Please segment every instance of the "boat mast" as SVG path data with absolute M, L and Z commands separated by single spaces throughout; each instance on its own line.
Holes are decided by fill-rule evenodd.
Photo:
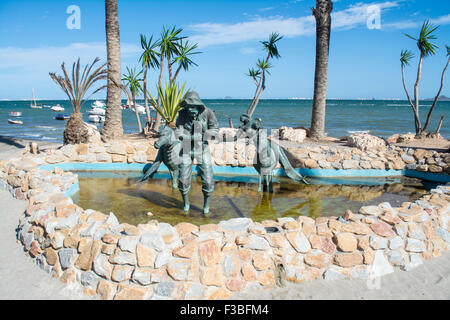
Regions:
M 36 107 L 36 101 L 35 97 L 34 88 L 32 90 L 34 104 Z

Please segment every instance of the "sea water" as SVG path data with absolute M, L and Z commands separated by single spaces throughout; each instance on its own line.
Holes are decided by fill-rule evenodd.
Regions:
M 328 100 L 326 112 L 326 133 L 330 136 L 338 138 L 356 132 L 364 132 L 383 137 L 388 137 L 395 133 L 401 133 L 414 132 L 414 124 L 412 111 L 407 101 L 385 100 Z M 52 119 L 60 112 L 55 112 L 48 108 L 38 109 L 30 109 L 30 101 L 0 101 L 0 136 L 20 138 L 34 140 L 43 140 L 61 143 L 65 125 L 65 121 Z M 254 114 L 254 118 L 261 118 L 264 127 L 270 129 L 278 128 L 282 126 L 297 127 L 301 126 L 310 127 L 312 104 L 312 100 L 289 100 L 261 100 Z M 246 112 L 251 100 L 218 99 L 203 99 L 204 103 L 214 111 L 221 127 L 228 127 L 228 117 L 232 119 L 235 127 L 239 126 L 239 116 Z M 450 102 L 438 102 L 429 127 L 429 131 L 435 131 L 441 116 L 445 117 L 441 133 L 446 138 L 450 138 L 450 127 L 446 125 L 450 115 Z M 134 111 L 127 109 L 123 111 L 123 125 L 125 133 L 134 133 L 138 131 L 137 121 Z M 53 106 L 59 104 L 66 109 L 63 114 L 69 115 L 73 112 L 69 101 L 41 101 L 37 104 Z M 23 125 L 13 125 L 8 123 L 10 111 L 17 111 L 22 112 L 22 117 L 13 119 L 23 121 Z M 421 103 L 421 115 L 424 120 L 432 102 L 425 101 Z M 82 108 L 84 120 L 88 121 L 89 111 L 93 101 L 88 101 Z M 141 122 L 145 124 L 145 115 L 140 115 Z M 156 117 L 155 111 L 151 111 L 151 116 Z M 104 124 L 96 124 L 99 130 Z M 143 104 L 142 99 L 137 102 Z

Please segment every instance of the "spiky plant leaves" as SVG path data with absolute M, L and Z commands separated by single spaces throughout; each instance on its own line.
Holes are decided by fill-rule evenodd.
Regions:
M 411 39 L 415 40 L 420 51 L 424 58 L 436 54 L 435 49 L 440 48 L 430 41 L 438 39 L 433 33 L 439 28 L 439 26 L 435 26 L 430 23 L 428 19 L 423 23 L 418 39 L 408 34 L 404 34 Z
M 78 58 L 77 62 L 73 63 L 72 70 L 72 76 L 70 77 L 67 71 L 64 63 L 62 63 L 61 67 L 63 74 L 62 76 L 58 75 L 54 72 L 49 73 L 51 78 L 65 93 L 69 99 L 73 109 L 73 113 L 66 125 L 66 128 L 64 132 L 64 144 L 74 144 L 86 142 L 87 136 L 87 131 L 84 127 L 84 123 L 82 119 L 81 109 L 85 102 L 94 94 L 107 87 L 106 85 L 101 86 L 95 90 L 85 99 L 85 96 L 92 86 L 99 81 L 107 79 L 107 74 L 106 63 L 99 66 L 93 72 L 92 70 L 95 64 L 101 60 L 99 58 L 95 58 L 93 62 L 85 66 L 83 72 L 80 77 L 80 58 Z
M 158 95 L 160 99 L 160 106 L 156 100 L 149 91 L 148 94 L 151 100 L 150 103 L 161 116 L 169 125 L 173 126 L 178 115 L 178 113 L 181 109 L 180 104 L 184 99 L 186 94 L 189 90 L 185 92 L 186 83 L 179 87 L 176 81 L 169 81 L 168 84 L 166 80 L 163 88 L 162 84 L 157 86 Z

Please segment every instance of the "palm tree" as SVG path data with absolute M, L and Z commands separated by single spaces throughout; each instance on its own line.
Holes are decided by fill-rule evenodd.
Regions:
M 147 74 L 148 68 L 154 69 L 158 68 L 160 64 L 158 60 L 159 54 L 155 49 L 160 46 L 158 41 L 153 42 L 153 36 L 151 36 L 148 43 L 145 36 L 141 34 L 140 36 L 141 44 L 142 49 L 144 50 L 139 60 L 142 62 L 142 66 L 144 70 L 143 87 L 144 98 L 144 102 L 146 113 L 147 118 L 146 127 L 150 128 L 151 121 L 150 112 L 148 105 L 147 92 Z
M 181 70 L 188 71 L 190 66 L 193 65 L 198 66 L 195 62 L 191 60 L 189 56 L 190 56 L 201 53 L 202 52 L 194 52 L 194 51 L 198 46 L 198 44 L 192 44 L 187 41 L 183 45 L 183 40 L 179 40 L 181 41 L 178 44 L 178 56 L 173 60 L 179 65 L 173 78 L 172 77 L 172 81 L 176 80 L 176 79 L 178 75 Z
M 127 66 L 127 73 L 123 75 L 125 77 L 121 80 L 125 81 L 125 87 L 129 87 L 128 88 L 131 93 L 131 98 L 135 111 L 138 124 L 139 133 L 143 132 L 142 131 L 142 127 L 138 111 L 136 107 L 136 96 L 139 92 L 143 90 L 139 82 L 144 80 L 139 78 L 139 76 L 141 76 L 143 72 L 142 70 L 137 73 L 135 69 L 136 68 L 130 69 Z
M 173 65 L 172 57 L 178 53 L 178 49 L 177 42 L 186 37 L 180 37 L 179 34 L 183 31 L 175 26 L 171 29 L 166 29 L 164 26 L 161 34 L 161 38 L 158 43 L 159 43 L 160 51 L 159 53 L 160 57 L 160 74 L 158 84 L 160 88 L 162 85 L 162 80 L 164 69 L 164 59 L 166 59 L 168 64 L 169 80 L 172 81 L 172 63 Z M 158 112 L 156 118 L 153 128 L 154 132 L 158 132 L 161 120 L 161 116 Z M 160 99 L 158 96 L 158 102 Z
M 161 100 L 161 104 L 152 97 L 150 93 L 151 102 L 150 102 L 155 109 L 166 122 L 169 127 L 175 128 L 175 124 L 178 114 L 181 109 L 180 103 L 183 101 L 187 92 L 184 92 L 185 88 L 185 84 L 182 85 L 180 89 L 178 86 L 176 80 L 172 80 L 174 81 L 169 81 L 169 86 L 165 81 L 165 87 L 159 86 L 159 84 L 157 88 L 158 92 L 158 96 Z
M 327 87 L 328 65 L 331 25 L 331 13 L 333 9 L 333 4 L 331 0 L 316 0 L 316 8 L 311 8 L 316 21 L 316 57 L 315 68 L 314 91 L 310 137 L 315 140 L 323 139 L 325 135 L 326 94 Z
M 106 141 L 118 138 L 123 136 L 121 99 L 122 94 L 121 85 L 121 65 L 120 42 L 120 34 L 118 16 L 118 7 L 117 0 L 105 0 L 106 35 L 107 45 L 108 73 L 107 106 L 104 126 L 101 131 L 102 140 Z
M 268 69 L 272 67 L 270 63 L 269 64 L 269 59 L 273 58 L 277 59 L 281 57 L 278 50 L 276 43 L 283 38 L 277 33 L 272 33 L 269 37 L 268 41 L 261 41 L 267 54 L 266 60 L 259 59 L 256 65 L 258 69 L 256 70 L 251 68 L 248 75 L 253 79 L 257 87 L 253 100 L 246 113 L 251 117 L 253 114 L 259 102 L 261 96 L 266 87 L 265 85 L 266 81 L 266 73 L 269 74 Z M 258 83 L 256 79 L 259 79 Z
M 426 135 L 426 131 L 428 128 L 432 113 L 436 105 L 443 87 L 445 74 L 450 60 L 450 57 L 442 73 L 440 89 L 439 90 L 428 113 L 425 125 L 422 127 L 420 119 L 419 104 L 419 86 L 422 74 L 423 62 L 424 58 L 432 56 L 436 54 L 436 49 L 439 47 L 430 41 L 436 40 L 436 36 L 433 33 L 437 30 L 439 26 L 433 26 L 427 19 L 423 24 L 418 38 L 405 34 L 409 38 L 415 41 L 419 50 L 420 54 L 416 80 L 414 86 L 414 102 L 411 98 L 405 84 L 404 67 L 409 65 L 410 60 L 415 56 L 408 50 L 402 50 L 400 59 L 401 65 L 403 86 L 414 115 L 416 137 L 420 138 Z M 448 57 L 450 54 L 449 47 L 446 45 Z
M 66 93 L 73 108 L 73 112 L 66 125 L 64 133 L 64 144 L 73 144 L 86 143 L 88 140 L 88 131 L 84 123 L 81 112 L 81 109 L 84 104 L 92 95 L 105 88 L 106 84 L 97 89 L 86 99 L 85 96 L 92 86 L 98 81 L 107 79 L 107 69 L 105 68 L 106 64 L 101 65 L 91 73 L 94 66 L 100 59 L 96 58 L 91 65 L 86 65 L 80 77 L 80 59 L 75 63 L 73 63 L 72 72 L 72 76 L 70 79 L 65 67 L 65 63 L 62 63 L 61 68 L 63 72 L 63 76 L 59 76 L 54 73 L 48 73 L 54 82 L 60 86 L 62 90 Z
M 267 70 L 273 67 L 272 66 L 266 59 L 265 61 L 260 59 L 258 59 L 258 61 L 256 65 L 260 74 L 255 96 L 254 97 L 252 102 L 247 112 L 247 113 L 251 118 L 259 102 L 261 96 L 266 87 L 265 84 L 266 78 L 266 74 L 270 74 L 271 73 Z

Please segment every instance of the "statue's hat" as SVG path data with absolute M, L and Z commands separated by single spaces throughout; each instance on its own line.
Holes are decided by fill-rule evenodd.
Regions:
M 193 107 L 200 107 L 202 112 L 206 107 L 205 104 L 202 102 L 198 93 L 194 91 L 189 91 L 185 96 L 184 100 L 180 103 L 180 106 L 187 109 Z

